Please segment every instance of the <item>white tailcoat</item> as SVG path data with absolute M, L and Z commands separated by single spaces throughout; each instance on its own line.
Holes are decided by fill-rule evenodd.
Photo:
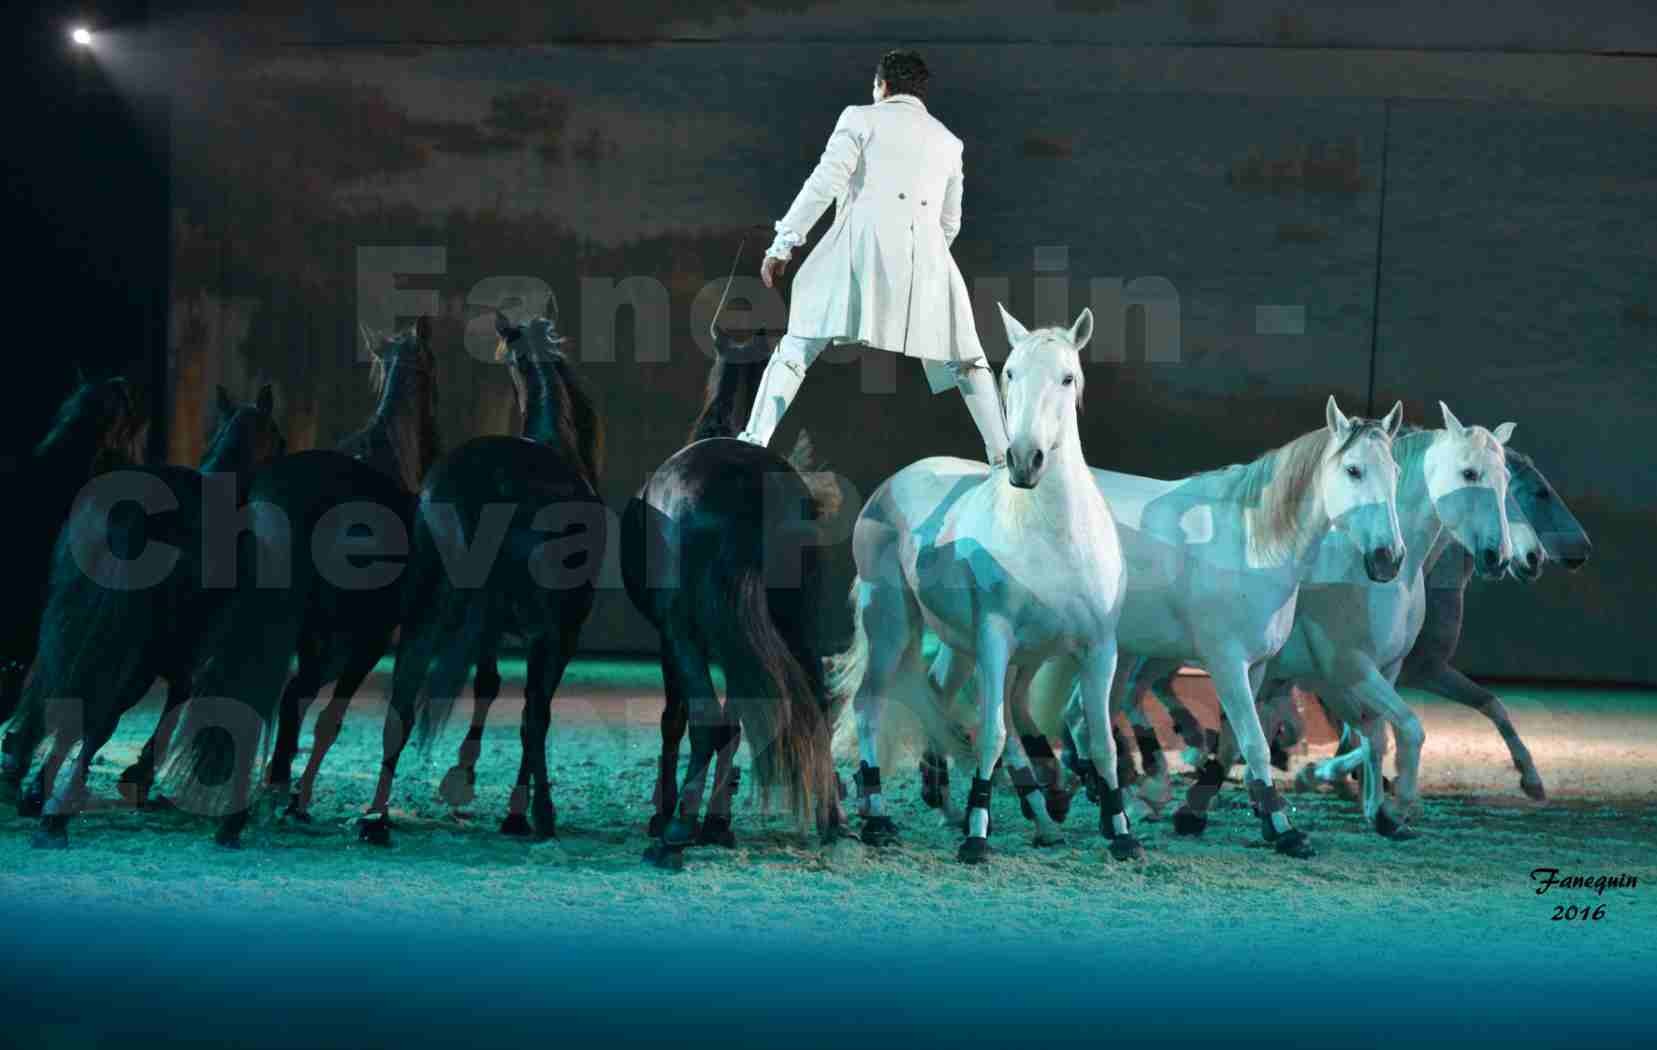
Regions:
M 901 94 L 844 109 L 819 161 L 782 220 L 776 222 L 777 238 L 769 254 L 784 256 L 803 241 L 831 201 L 837 205 L 834 222 L 802 264 L 793 282 L 788 334 L 860 343 L 933 362 L 978 360 L 984 355 L 975 327 L 969 292 L 949 250 L 961 224 L 962 141 L 936 119 L 916 96 Z M 926 369 L 934 391 L 951 384 L 946 370 L 933 364 Z

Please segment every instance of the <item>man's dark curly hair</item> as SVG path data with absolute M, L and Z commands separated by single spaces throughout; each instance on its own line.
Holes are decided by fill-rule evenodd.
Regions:
M 905 49 L 887 51 L 880 59 L 877 69 L 877 76 L 887 84 L 889 95 L 909 94 L 919 98 L 925 97 L 929 75 L 927 68 L 917 51 Z

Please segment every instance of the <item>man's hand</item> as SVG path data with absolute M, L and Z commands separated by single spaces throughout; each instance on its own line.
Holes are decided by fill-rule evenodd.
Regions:
M 760 274 L 764 287 L 773 288 L 776 281 L 780 278 L 789 261 L 772 256 L 766 256 L 763 260 Z

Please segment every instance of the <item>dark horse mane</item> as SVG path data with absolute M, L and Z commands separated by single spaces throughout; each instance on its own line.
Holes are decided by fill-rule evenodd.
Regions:
M 83 380 L 75 391 L 62 403 L 48 431 L 32 451 L 36 458 L 82 461 L 90 470 L 97 471 L 138 459 L 136 440 L 142 426 L 129 382 L 119 376 L 98 380 Z M 120 404 L 113 403 L 118 394 Z
M 715 328 L 715 362 L 707 377 L 703 407 L 690 429 L 687 443 L 718 437 L 735 437 L 742 429 L 769 356 L 770 348 L 767 332 L 762 328 L 744 343 L 734 343 Z
M 557 352 L 542 352 L 523 360 L 515 360 L 513 368 L 523 381 L 523 436 L 567 450 L 576 457 L 581 473 L 596 493 L 603 473 L 605 454 L 605 426 L 593 397 L 564 354 Z

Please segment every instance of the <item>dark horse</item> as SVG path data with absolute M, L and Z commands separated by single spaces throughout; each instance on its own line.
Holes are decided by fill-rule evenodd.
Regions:
M 370 423 L 343 441 L 336 452 L 316 451 L 282 464 L 256 483 L 254 497 L 283 508 L 308 537 L 330 526 L 322 519 L 332 511 L 336 519 L 330 538 L 317 537 L 343 557 L 351 550 L 352 537 L 338 527 L 338 509 L 357 503 L 384 509 L 382 526 L 392 525 L 404 545 L 414 526 L 415 494 L 439 450 L 433 411 L 435 399 L 431 320 L 423 316 L 411 330 L 389 339 L 364 330 L 364 338 L 375 359 L 373 379 L 380 399 Z M 304 602 L 297 640 L 298 668 L 280 697 L 277 737 L 267 776 L 272 787 L 284 791 L 289 784 L 306 707 L 327 681 L 335 681 L 333 695 L 316 722 L 311 752 L 297 789 L 291 792 L 285 818 L 307 824 L 315 780 L 358 688 L 386 652 L 403 613 L 400 584 L 389 580 L 344 588 L 326 575 L 310 576 L 315 592 L 295 598 Z M 268 629 L 263 640 L 255 635 L 226 642 L 234 646 L 272 645 Z M 356 522 L 357 541 L 376 533 L 375 522 Z M 383 477 L 367 477 L 370 467 Z
M 222 388 L 218 389 L 220 422 L 198 469 L 164 465 L 129 467 L 100 475 L 76 503 L 53 551 L 37 663 L 19 711 L 18 782 L 41 739 L 51 734 L 55 746 L 18 808 L 26 815 L 43 812 L 36 846 L 65 846 L 68 821 L 84 800 L 89 767 L 122 716 L 142 699 L 158 676 L 168 680 L 170 707 L 187 695 L 196 644 L 227 593 L 223 538 L 233 531 L 249 478 L 261 464 L 282 454 L 286 443 L 272 417 L 272 391 L 267 385 L 253 404 L 236 405 Z M 69 750 L 78 741 L 81 750 L 67 778 L 57 774 Z
M 144 423 L 128 381 L 118 376 L 94 379 L 80 375 L 77 387 L 61 406 L 52 427 L 29 456 L 21 459 L 4 486 L 16 497 L 8 512 L 7 597 L 0 609 L 0 723 L 14 715 L 30 668 L 35 658 L 53 543 L 79 491 L 97 473 L 140 461 Z M 17 738 L 10 736 L 4 751 L 10 763 Z
M 389 804 L 397 763 L 412 726 L 419 747 L 426 748 L 446 721 L 470 670 L 491 666 L 503 636 L 522 639 L 529 649 L 520 769 L 503 833 L 554 837 L 557 827 L 545 756 L 552 697 L 576 648 L 579 633 L 590 612 L 608 538 L 607 512 L 597 492 L 603 461 L 603 425 L 592 399 L 576 378 L 553 319 L 538 317 L 518 326 L 497 313 L 498 357 L 509 362 L 522 416 L 521 437 L 480 436 L 459 447 L 433 468 L 422 490 L 405 585 L 406 618 L 397 651 L 381 773 L 373 803 L 358 832 L 363 842 L 390 844 Z
M 387 508 L 402 521 L 405 538 L 412 519 L 413 492 L 437 451 L 430 319 L 422 316 L 412 330 L 394 335 L 381 335 L 362 329 L 365 347 L 373 356 L 372 381 L 379 399 L 369 423 L 340 442 L 339 452 L 310 452 L 280 463 L 271 479 L 255 480 L 248 496 L 305 518 L 308 506 L 310 528 L 330 508 L 361 501 Z M 374 587 L 311 603 L 298 645 L 299 669 L 283 699 L 281 731 L 271 769 L 274 784 L 286 786 L 306 704 L 327 681 L 338 680 L 333 697 L 316 729 L 317 738 L 301 789 L 289 809 L 294 818 L 305 821 L 310 787 L 358 685 L 383 655 L 399 616 L 395 588 Z M 129 801 L 144 807 L 155 777 L 157 757 L 167 752 L 176 707 L 187 695 L 178 689 L 137 761 L 121 775 L 121 789 Z M 258 638 L 225 640 L 226 645 L 270 644 Z M 391 482 L 366 476 L 371 468 Z
M 645 857 L 664 867 L 678 867 L 685 847 L 696 844 L 734 845 L 730 812 L 736 785 L 735 752 L 745 729 L 762 798 L 779 789 L 796 818 L 812 812 L 825 841 L 838 837 L 845 824 L 830 748 L 832 711 L 817 634 L 816 612 L 829 603 L 821 585 L 818 515 L 829 513 L 839 489 L 813 488 L 794 464 L 766 449 L 736 438 L 770 351 L 763 331 L 738 345 L 715 326 L 716 360 L 710 375 L 704 407 L 690 435 L 690 443 L 667 460 L 631 500 L 622 519 L 621 568 L 630 599 L 661 633 L 661 662 L 666 696 L 651 848 Z M 678 751 L 688 725 L 692 756 L 681 787 L 677 779 Z M 698 822 L 708 769 L 718 759 L 707 820 Z M 722 706 L 709 670 L 715 662 L 725 670 L 728 690 Z

